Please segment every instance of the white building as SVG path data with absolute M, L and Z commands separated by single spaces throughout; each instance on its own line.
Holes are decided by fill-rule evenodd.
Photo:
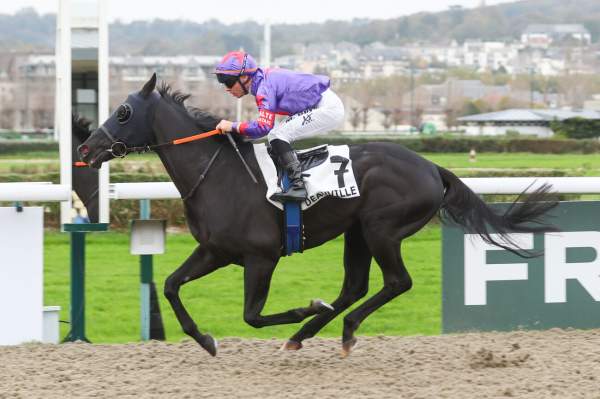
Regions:
M 584 101 L 584 109 L 587 109 L 596 111 L 600 111 L 600 94 L 596 94 L 594 95 L 593 95 L 591 100 Z
M 574 111 L 562 110 L 534 109 L 510 109 L 508 110 L 474 115 L 458 118 L 458 120 L 461 124 L 461 130 L 464 130 L 466 135 L 476 136 L 483 135 L 497 136 L 498 135 L 504 135 L 508 132 L 517 132 L 523 135 L 533 135 L 539 137 L 551 137 L 554 133 L 550 127 L 551 122 L 556 121 L 562 121 L 576 117 L 588 119 L 600 120 L 600 112 L 591 110 Z
M 512 73 L 514 60 L 518 57 L 521 46 L 502 42 L 488 42 L 468 40 L 463 44 L 462 51 L 462 58 L 458 58 L 463 64 L 458 66 L 465 66 L 473 68 L 481 72 L 488 71 L 495 71 L 504 68 L 508 73 Z
M 534 24 L 528 26 L 521 36 L 521 42 L 525 45 L 531 47 L 547 48 L 551 45 L 563 41 L 578 41 L 583 45 L 587 45 L 591 44 L 591 34 L 582 24 L 558 24 L 554 25 L 540 24 Z

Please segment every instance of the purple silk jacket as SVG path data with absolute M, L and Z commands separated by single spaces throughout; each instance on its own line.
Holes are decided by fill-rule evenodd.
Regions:
M 255 96 L 259 114 L 258 119 L 253 121 L 237 122 L 233 123 L 233 130 L 252 139 L 265 136 L 273 128 L 276 114 L 283 115 L 293 115 L 314 107 L 320 102 L 322 95 L 330 86 L 330 80 L 327 76 L 300 73 L 284 69 L 269 69 L 263 70 L 259 68 L 253 77 L 250 93 Z

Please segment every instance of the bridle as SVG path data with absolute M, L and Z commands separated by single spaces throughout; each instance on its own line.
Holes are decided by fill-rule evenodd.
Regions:
M 143 153 L 151 151 L 154 151 L 159 148 L 183 144 L 216 135 L 221 133 L 221 131 L 216 129 L 205 133 L 201 133 L 159 144 L 134 147 L 128 147 L 123 141 L 115 139 L 105 126 L 103 124 L 98 128 L 111 140 L 111 144 L 110 148 L 105 150 L 117 158 L 123 158 L 128 154 L 132 152 Z M 197 189 L 204 180 L 210 168 L 218 156 L 224 146 L 221 144 L 215 151 L 205 168 L 199 176 L 195 184 L 186 195 L 182 197 L 184 202 L 191 198 Z
M 100 125 L 99 129 L 111 142 L 110 147 L 104 151 L 108 152 L 113 156 L 117 158 L 123 158 L 128 154 L 133 152 L 140 153 L 144 153 L 156 150 L 160 148 L 178 145 L 202 139 L 222 133 L 220 130 L 212 130 L 208 132 L 196 134 L 194 135 L 158 144 L 150 145 L 128 147 L 124 141 L 116 139 L 114 137 L 104 125 Z
M 99 127 L 100 131 L 104 133 L 111 142 L 110 148 L 105 150 L 117 158 L 123 158 L 128 154 L 132 152 L 143 153 L 151 151 L 155 151 L 159 148 L 183 144 L 199 140 L 219 134 L 223 133 L 219 130 L 215 129 L 208 132 L 201 133 L 186 137 L 158 144 L 133 147 L 129 147 L 121 140 L 116 139 L 103 124 Z M 191 198 L 199 186 L 204 180 L 210 168 L 218 156 L 224 146 L 221 144 L 215 151 L 204 170 L 199 176 L 195 184 L 186 195 L 181 198 L 185 201 Z M 226 133 L 227 138 L 245 167 L 245 168 L 256 185 L 258 182 L 254 174 L 249 167 L 243 157 L 230 133 Z M 82 162 L 76 162 L 74 166 L 87 166 L 87 164 Z

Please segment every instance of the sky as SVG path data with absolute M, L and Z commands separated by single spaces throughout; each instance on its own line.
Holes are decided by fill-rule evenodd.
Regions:
M 417 1 L 397 0 L 233 0 L 220 1 L 181 0 L 108 0 L 108 14 L 110 23 L 116 20 L 127 22 L 134 20 L 151 20 L 156 18 L 169 19 L 182 19 L 201 22 L 211 19 L 216 19 L 224 23 L 232 23 L 250 20 L 261 22 L 268 20 L 272 23 L 294 23 L 323 22 L 327 20 L 350 20 L 354 18 L 385 19 L 426 11 L 443 11 L 453 4 L 469 8 L 479 6 L 482 0 L 421 0 Z M 11 14 L 24 7 L 33 7 L 40 13 L 56 12 L 59 0 L 1 0 L 0 5 L 0 13 Z M 515 0 L 484 0 L 487 5 L 511 2 Z

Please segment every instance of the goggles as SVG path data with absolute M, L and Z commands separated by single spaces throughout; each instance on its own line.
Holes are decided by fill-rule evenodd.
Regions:
M 245 54 L 243 60 L 241 68 L 238 75 L 232 75 L 220 73 L 217 73 L 217 78 L 218 82 L 224 85 L 229 89 L 230 89 L 234 86 L 236 82 L 240 81 L 240 85 L 241 83 L 240 78 L 245 72 L 247 64 L 248 54 Z
M 231 89 L 235 84 L 238 81 L 239 77 L 234 75 L 220 74 L 216 74 L 218 82 L 222 84 L 228 88 L 229 89 Z

